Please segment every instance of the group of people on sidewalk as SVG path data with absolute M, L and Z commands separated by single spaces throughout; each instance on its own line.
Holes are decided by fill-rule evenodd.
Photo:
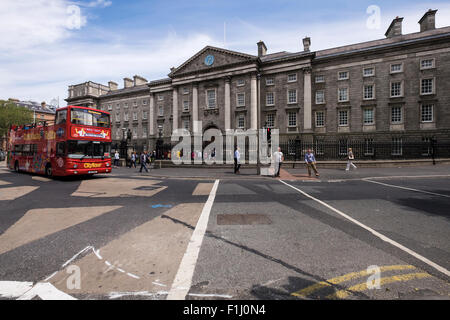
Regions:
M 319 173 L 317 169 L 316 160 L 313 151 L 309 148 L 305 154 L 304 160 L 308 171 L 308 176 L 311 177 L 313 170 L 316 177 L 319 177 Z M 274 167 L 274 177 L 280 177 L 280 171 L 282 164 L 284 160 L 284 156 L 282 152 L 280 147 L 278 147 L 277 151 L 273 154 L 275 166 Z M 241 165 L 240 160 L 240 156 L 241 158 L 239 147 L 236 147 L 234 154 L 234 173 L 239 175 Z M 352 166 L 355 170 L 358 167 L 353 163 L 354 157 L 353 153 L 352 148 L 348 148 L 347 165 L 345 171 L 349 171 Z
M 139 156 L 136 152 L 132 152 L 129 163 L 128 167 L 131 168 L 134 166 L 134 168 L 138 168 L 136 164 L 139 158 L 140 168 L 139 172 L 142 172 L 143 168 L 147 173 L 148 171 L 147 164 L 149 164 L 153 162 L 155 158 L 156 154 L 156 151 L 151 152 L 149 155 L 147 151 L 143 151 Z M 119 167 L 120 161 L 120 155 L 118 151 L 119 150 L 116 150 L 114 156 L 114 166 Z

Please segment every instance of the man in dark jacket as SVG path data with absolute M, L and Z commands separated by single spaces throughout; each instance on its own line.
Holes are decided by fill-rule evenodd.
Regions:
M 148 154 L 147 156 L 147 151 L 143 151 L 145 152 L 141 154 L 140 159 L 141 164 L 140 171 L 138 172 L 142 172 L 143 167 L 148 174 L 148 170 L 146 166 L 147 162 Z

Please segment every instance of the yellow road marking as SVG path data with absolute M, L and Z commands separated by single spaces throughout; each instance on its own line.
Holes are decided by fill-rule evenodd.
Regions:
M 415 279 L 419 279 L 431 277 L 431 275 L 427 273 L 409 273 L 411 274 L 398 275 L 389 277 L 381 278 L 380 281 L 380 285 L 383 285 L 395 282 L 409 281 Z M 340 290 L 326 297 L 328 299 L 344 299 L 352 293 L 356 292 L 360 292 L 368 290 L 367 283 L 361 283 L 344 290 Z
M 361 271 L 349 273 L 345 275 L 326 280 L 327 281 L 322 281 L 293 293 L 291 295 L 300 297 L 304 298 L 312 293 L 321 289 L 327 287 L 345 282 L 353 279 L 360 278 L 365 276 L 369 276 L 366 269 Z M 380 267 L 380 272 L 395 270 L 402 270 L 415 269 L 415 267 L 411 265 L 393 265 L 391 266 L 384 266 Z

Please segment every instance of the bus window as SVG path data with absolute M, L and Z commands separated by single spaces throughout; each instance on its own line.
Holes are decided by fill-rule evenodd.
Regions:
M 24 146 L 23 144 L 23 149 L 22 151 L 24 156 L 30 156 L 31 150 L 31 145 L 29 144 L 25 144 Z
M 21 156 L 22 154 L 23 149 L 23 145 L 15 145 L 14 150 L 14 154 L 18 156 Z
M 31 155 L 33 155 L 37 154 L 37 144 L 33 144 L 31 145 L 30 146 L 30 151 Z
M 55 124 L 59 124 L 66 123 L 67 115 L 67 110 L 62 110 L 57 112 L 56 117 Z
M 75 108 L 71 110 L 71 123 L 81 125 L 93 126 L 104 127 L 108 128 L 110 125 L 110 117 L 108 114 L 100 112 L 84 109 Z
M 56 156 L 64 156 L 65 154 L 66 143 L 64 142 L 58 142 L 56 146 Z

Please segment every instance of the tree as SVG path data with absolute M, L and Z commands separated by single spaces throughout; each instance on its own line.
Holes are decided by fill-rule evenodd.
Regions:
M 13 102 L 10 101 L 0 100 L 0 137 L 4 137 L 7 133 L 11 125 L 18 125 L 29 124 L 33 122 L 33 112 L 27 108 L 18 106 Z

